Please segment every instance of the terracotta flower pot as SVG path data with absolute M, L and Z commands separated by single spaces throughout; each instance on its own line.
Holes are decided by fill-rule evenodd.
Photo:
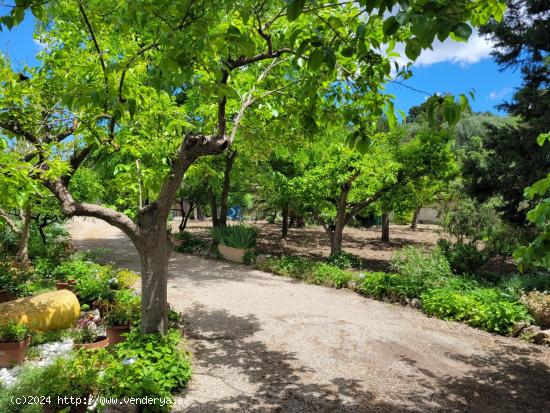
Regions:
M 82 348 L 86 350 L 92 350 L 104 348 L 108 346 L 109 344 L 109 338 L 106 336 L 100 336 L 92 343 L 73 344 L 74 349 L 80 349 Z
M 19 342 L 11 343 L 0 343 L 0 368 L 12 367 L 15 365 L 19 364 L 24 360 L 28 347 L 30 343 L 30 337 L 28 337 L 24 340 Z
M 56 282 L 56 286 L 57 290 L 69 289 L 69 283 L 67 282 Z
M 0 303 L 8 302 L 17 299 L 17 296 L 14 294 L 6 292 L 0 291 Z
M 117 344 L 121 342 L 126 341 L 126 337 L 122 336 L 122 334 L 128 333 L 130 330 L 130 326 L 107 326 L 106 328 L 106 332 L 109 339 L 109 345 L 111 346 Z
M 254 250 L 253 248 L 247 249 L 241 249 L 230 247 L 220 244 L 218 244 L 218 250 L 220 253 L 226 260 L 237 263 L 244 263 L 244 257 L 247 252 L 253 252 Z

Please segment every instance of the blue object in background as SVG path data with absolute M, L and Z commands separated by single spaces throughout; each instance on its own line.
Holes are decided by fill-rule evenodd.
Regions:
M 239 206 L 232 206 L 228 211 L 227 216 L 232 220 L 242 220 L 241 211 L 241 207 Z

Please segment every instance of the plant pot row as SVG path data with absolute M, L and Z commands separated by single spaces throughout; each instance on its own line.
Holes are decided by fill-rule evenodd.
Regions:
M 24 359 L 31 340 L 29 336 L 25 340 L 13 343 L 0 343 L 0 368 L 9 368 L 22 363 Z M 105 336 L 100 336 L 92 343 L 73 344 L 75 349 L 80 349 L 82 348 L 88 350 L 99 349 L 125 341 L 125 338 L 122 334 L 129 332 L 130 328 L 129 326 L 113 326 L 106 329 L 107 335 Z

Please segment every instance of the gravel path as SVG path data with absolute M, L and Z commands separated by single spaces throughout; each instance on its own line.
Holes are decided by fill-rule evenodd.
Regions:
M 253 270 L 248 267 L 174 253 L 170 262 L 169 301 L 176 310 L 184 312 L 190 347 L 193 353 L 194 375 L 188 390 L 178 398 L 174 411 L 193 413 L 234 412 L 327 412 L 411 412 L 442 411 L 478 412 L 550 412 L 550 349 L 523 343 L 516 339 L 495 336 L 460 324 L 429 318 L 412 309 L 367 299 L 349 291 L 302 284 L 289 279 Z M 139 271 L 137 254 L 128 239 L 119 231 L 99 221 L 78 219 L 70 227 L 76 246 L 81 249 L 110 248 L 103 259 Z

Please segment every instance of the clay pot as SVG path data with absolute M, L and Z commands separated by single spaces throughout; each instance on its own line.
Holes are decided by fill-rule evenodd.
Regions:
M 18 298 L 17 297 L 17 296 L 11 293 L 0 291 L 0 303 L 12 301 Z
M 73 344 L 74 349 L 80 349 L 82 348 L 86 350 L 93 350 L 97 349 L 106 348 L 109 344 L 109 338 L 106 336 L 100 336 L 92 343 Z
M 253 252 L 254 250 L 253 248 L 247 249 L 239 249 L 231 247 L 226 246 L 218 243 L 218 250 L 220 253 L 226 260 L 237 263 L 244 263 L 244 257 L 247 252 Z
M 130 330 L 130 326 L 107 326 L 106 328 L 106 332 L 109 339 L 109 345 L 111 346 L 117 344 L 121 342 L 126 341 L 126 337 L 122 336 L 122 334 L 128 333 Z
M 11 343 L 0 343 L 0 368 L 12 367 L 23 362 L 30 342 L 30 337 L 28 337 L 24 340 L 19 342 Z
M 56 286 L 57 290 L 69 289 L 69 283 L 67 282 L 56 282 Z

